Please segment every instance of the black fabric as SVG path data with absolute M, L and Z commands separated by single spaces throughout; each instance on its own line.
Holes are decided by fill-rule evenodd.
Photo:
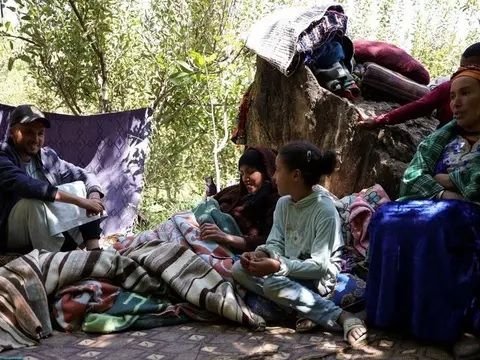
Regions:
M 79 226 L 79 230 L 83 237 L 84 241 L 86 241 L 94 239 L 99 239 L 101 234 L 101 230 L 100 225 L 101 220 L 96 220 Z

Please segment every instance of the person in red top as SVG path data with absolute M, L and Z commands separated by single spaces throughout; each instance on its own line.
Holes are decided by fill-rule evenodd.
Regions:
M 377 126 L 386 125 L 393 125 L 405 122 L 409 120 L 424 116 L 430 116 L 434 110 L 437 110 L 436 117 L 439 121 L 439 128 L 453 119 L 453 114 L 450 108 L 450 81 L 446 81 L 433 89 L 433 90 L 417 100 L 404 105 L 389 112 L 375 117 L 363 118 L 358 122 L 358 126 L 368 127 L 372 128 Z M 468 47 L 461 56 L 460 65 L 462 67 L 470 65 L 480 65 L 480 42 Z

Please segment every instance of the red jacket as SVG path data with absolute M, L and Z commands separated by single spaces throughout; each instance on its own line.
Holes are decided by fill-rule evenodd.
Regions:
M 386 124 L 390 125 L 402 123 L 412 119 L 424 116 L 430 116 L 434 110 L 437 110 L 436 118 L 440 121 L 440 127 L 453 119 L 453 114 L 450 105 L 450 80 L 441 84 L 419 99 L 395 109 L 385 114 L 378 116 L 374 119 L 377 124 Z

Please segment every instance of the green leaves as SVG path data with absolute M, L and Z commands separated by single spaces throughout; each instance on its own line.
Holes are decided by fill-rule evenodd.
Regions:
M 194 68 L 191 65 L 184 61 L 178 59 L 177 64 L 184 73 L 188 73 L 190 74 L 195 72 Z
M 12 0 L 16 16 L 15 26 L 4 24 L 3 29 L 9 36 L 18 37 L 7 67 L 14 70 L 19 66 L 27 67 L 37 86 L 32 92 L 36 103 L 47 111 L 66 110 L 77 114 L 125 110 L 147 106 L 154 108 L 153 133 L 150 143 L 150 153 L 145 179 L 144 206 L 153 222 L 171 215 L 174 211 L 189 207 L 201 198 L 204 189 L 203 178 L 207 175 L 215 176 L 216 164 L 223 184 L 237 179 L 236 162 L 240 150 L 227 140 L 234 125 L 239 101 L 243 93 L 252 80 L 254 63 L 252 56 L 239 55 L 242 44 L 238 40 L 240 32 L 246 30 L 253 21 L 282 1 L 260 2 L 252 0 L 158 0 L 154 1 L 130 0 L 42 0 L 40 6 L 38 0 Z
M 207 62 L 206 57 L 203 55 L 197 52 L 197 51 L 192 50 L 188 53 L 191 58 L 193 62 L 198 68 L 202 69 L 206 66 Z

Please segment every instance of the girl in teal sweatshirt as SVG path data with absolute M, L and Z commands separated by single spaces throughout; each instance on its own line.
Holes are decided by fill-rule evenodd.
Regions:
M 331 152 L 322 153 L 316 146 L 307 142 L 293 142 L 281 148 L 276 159 L 276 171 L 274 176 L 280 197 L 275 209 L 272 228 L 265 245 L 258 246 L 255 251 L 243 253 L 240 260 L 233 266 L 233 278 L 246 288 L 277 303 L 281 306 L 296 310 L 299 315 L 306 319 L 297 322 L 297 331 L 305 330 L 314 325 L 319 325 L 328 329 L 343 328 L 345 338 L 352 346 L 366 340 L 366 328 L 362 321 L 350 313 L 344 311 L 325 297 L 333 291 L 340 268 L 340 249 L 343 245 L 341 230 L 341 221 L 333 202 L 320 187 L 314 187 L 322 176 L 332 173 L 336 164 L 335 154 Z

